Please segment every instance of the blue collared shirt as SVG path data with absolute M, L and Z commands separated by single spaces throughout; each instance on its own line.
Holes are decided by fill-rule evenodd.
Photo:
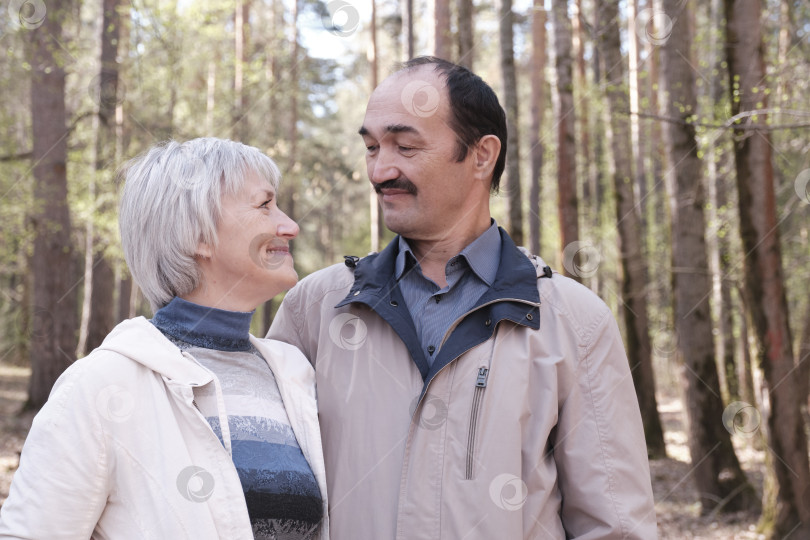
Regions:
M 490 227 L 458 254 L 448 261 L 445 268 L 447 287 L 441 288 L 423 274 L 420 265 L 404 237 L 399 237 L 399 251 L 395 263 L 395 275 L 413 321 L 420 342 L 430 365 L 440 349 L 445 334 L 453 322 L 473 307 L 478 299 L 491 287 L 497 274 L 500 259 L 501 239 L 497 224 L 493 219 Z

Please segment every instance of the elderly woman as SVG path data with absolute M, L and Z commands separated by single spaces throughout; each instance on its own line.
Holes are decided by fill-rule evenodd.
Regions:
M 36 417 L 24 447 L 9 496 L 0 513 L 0 537 L 48 539 L 69 538 L 243 539 L 291 539 L 328 538 L 326 486 L 316 408 L 313 367 L 296 348 L 274 340 L 258 339 L 248 333 L 253 309 L 298 281 L 288 246 L 299 227 L 277 207 L 278 168 L 258 150 L 232 141 L 206 138 L 158 145 L 128 164 L 120 207 L 120 226 L 124 253 L 133 277 L 156 312 L 151 320 L 140 317 L 120 323 L 97 350 L 72 365 L 57 382 L 46 405 Z

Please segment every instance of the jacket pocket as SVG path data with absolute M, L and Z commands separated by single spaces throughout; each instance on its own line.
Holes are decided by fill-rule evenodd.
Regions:
M 475 446 L 477 427 L 483 395 L 487 385 L 489 369 L 484 366 L 478 369 L 478 374 L 475 386 L 470 415 L 467 450 L 466 467 L 465 479 L 469 480 L 473 478 L 474 472 L 475 450 Z

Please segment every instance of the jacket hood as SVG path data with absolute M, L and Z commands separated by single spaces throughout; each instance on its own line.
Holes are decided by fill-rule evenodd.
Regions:
M 115 327 L 96 350 L 106 350 L 125 356 L 170 380 L 183 384 L 194 386 L 206 384 L 212 380 L 212 374 L 185 355 L 178 347 L 173 344 L 150 322 L 145 318 L 141 316 L 121 322 Z

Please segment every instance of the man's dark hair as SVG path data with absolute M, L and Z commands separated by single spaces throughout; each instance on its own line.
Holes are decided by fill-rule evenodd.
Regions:
M 457 145 L 456 158 L 459 162 L 464 160 L 470 147 L 486 135 L 495 135 L 501 141 L 501 148 L 493 172 L 491 191 L 497 192 L 505 165 L 507 142 L 507 129 L 505 113 L 491 87 L 479 77 L 466 68 L 436 57 L 428 56 L 421 56 L 409 60 L 402 65 L 405 70 L 425 65 L 433 65 L 435 70 L 444 77 L 447 87 L 451 111 L 450 125 L 457 137 Z

